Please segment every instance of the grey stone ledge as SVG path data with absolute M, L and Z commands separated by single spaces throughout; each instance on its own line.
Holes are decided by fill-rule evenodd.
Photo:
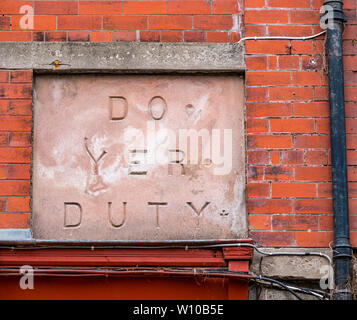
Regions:
M 97 43 L 81 42 L 1 42 L 0 47 L 0 69 L 33 69 L 38 72 L 47 72 L 51 71 L 60 72 L 144 72 L 152 73 L 157 72 L 243 72 L 245 68 L 243 47 L 237 44 L 195 43 L 155 43 L 133 42 Z M 56 59 L 61 63 L 56 69 L 53 64 Z
M 32 236 L 31 231 L 30 229 L 0 229 L 0 241 L 19 241 L 32 240 Z

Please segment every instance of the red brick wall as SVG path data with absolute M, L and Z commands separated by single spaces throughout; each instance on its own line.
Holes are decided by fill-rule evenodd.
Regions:
M 329 115 L 327 77 L 324 68 L 323 47 L 324 35 L 314 40 L 280 40 L 246 41 L 246 101 L 248 156 L 248 205 L 250 235 L 261 244 L 273 246 L 326 246 L 333 240 L 329 130 Z M 324 0 L 247 0 L 243 1 L 221 0 L 98 1 L 0 1 L 0 41 L 136 41 L 237 42 L 242 35 L 249 36 L 308 36 L 319 32 L 319 9 Z M 29 228 L 30 169 L 31 93 L 32 72 L 28 71 L 0 71 L 0 78 L 0 198 L 0 228 Z M 356 88 L 357 44 L 353 39 L 357 38 L 356 0 L 345 0 L 345 12 L 349 20 L 344 35 L 348 159 L 349 163 L 351 231 L 353 245 L 357 246 L 357 92 Z M 33 7 L 35 15 L 33 31 L 20 29 L 20 7 L 27 4 Z

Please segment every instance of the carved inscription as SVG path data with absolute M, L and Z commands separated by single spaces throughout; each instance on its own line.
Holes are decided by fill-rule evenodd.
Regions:
M 244 119 L 243 104 L 239 101 L 244 95 L 244 84 L 239 78 L 228 74 L 223 76 L 174 74 L 136 75 L 119 74 L 113 75 L 64 75 L 58 77 L 39 75 L 36 82 L 34 132 L 33 201 L 33 235 L 35 239 L 107 241 L 145 241 L 229 239 L 246 237 L 245 194 L 245 163 Z
M 105 156 L 107 152 L 104 149 L 98 158 L 95 158 L 89 149 L 88 144 L 88 138 L 85 137 L 84 140 L 85 148 L 91 160 L 91 171 L 87 181 L 87 192 L 97 192 L 103 190 L 107 188 L 106 184 L 102 181 L 102 178 L 99 173 L 99 163 L 101 159 Z

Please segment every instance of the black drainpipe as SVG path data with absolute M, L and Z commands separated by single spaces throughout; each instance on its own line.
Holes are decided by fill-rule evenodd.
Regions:
M 351 285 L 351 266 L 352 250 L 350 242 L 349 227 L 348 194 L 347 171 L 346 142 L 345 119 L 344 86 L 343 52 L 342 41 L 343 23 L 347 20 L 343 13 L 343 0 L 333 0 L 327 1 L 323 4 L 333 8 L 333 18 L 329 21 L 333 27 L 327 27 L 328 63 L 330 118 L 331 151 L 332 169 L 333 200 L 334 218 L 334 249 L 333 253 L 335 286 L 334 297 L 335 300 L 352 300 Z

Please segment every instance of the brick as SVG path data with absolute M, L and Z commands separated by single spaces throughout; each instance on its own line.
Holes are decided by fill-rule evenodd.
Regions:
M 53 32 L 46 32 L 45 35 L 45 41 L 50 42 L 65 42 L 67 39 L 67 33 L 64 31 L 55 31 Z
M 249 236 L 256 241 L 259 245 L 270 246 L 280 246 L 278 247 L 287 246 L 291 246 L 295 245 L 294 232 L 290 232 L 278 231 L 269 232 L 265 231 L 250 231 Z
M 184 41 L 189 42 L 201 42 L 205 41 L 205 33 L 202 31 L 184 31 Z
M 271 228 L 271 222 L 270 224 L 271 216 L 269 215 L 249 215 L 248 218 L 249 224 L 249 228 L 252 230 L 270 230 Z
M 4 115 L 8 113 L 8 107 L 9 103 L 8 100 L 0 100 L 0 115 Z
M 20 8 L 25 5 L 30 6 L 32 7 L 33 3 L 33 1 L 21 1 L 7 0 L 4 0 L 0 1 L 0 14 L 3 15 L 16 15 L 20 14 Z
M 183 40 L 183 32 L 181 31 L 161 31 L 161 41 L 164 42 L 182 42 Z
M 10 82 L 15 83 L 32 83 L 32 70 L 26 70 L 24 71 L 11 71 L 10 74 Z
M 316 185 L 313 183 L 297 183 L 289 182 L 285 183 L 273 182 L 272 185 L 272 197 L 276 198 L 277 197 L 281 197 L 304 198 L 315 198 L 316 196 Z
M 0 215 L 0 229 L 9 229 L 7 228 L 16 229 L 26 229 L 30 227 L 30 214 L 18 213 L 12 213 L 6 214 L 8 213 L 3 213 L 1 214 Z
M 114 37 L 115 41 L 136 41 L 137 39 L 136 31 L 119 31 L 114 33 Z
M 245 24 L 253 23 L 254 24 L 265 23 L 272 24 L 276 23 L 277 24 L 289 23 L 289 13 L 288 11 L 276 10 L 246 10 L 244 16 L 244 20 Z
M 279 62 L 279 69 L 286 70 L 292 70 L 299 69 L 300 65 L 300 60 L 298 56 L 294 56 L 282 55 L 284 56 L 279 56 L 278 60 Z
M 148 19 L 148 28 L 154 30 L 179 30 L 192 29 L 192 18 L 188 16 L 150 16 Z
M 98 30 L 102 28 L 102 17 L 98 16 L 59 16 L 57 17 L 58 21 L 58 29 L 61 30 Z
M 32 101 L 30 100 L 10 100 L 9 107 L 9 114 L 12 115 L 31 115 L 32 113 Z
M 0 33 L 0 41 L 11 42 L 16 41 L 14 42 L 21 41 L 31 41 L 31 32 L 26 32 L 22 31 L 18 32 L 12 31 L 3 31 L 1 32 Z
M 354 198 L 356 198 L 357 196 L 357 183 L 355 182 L 349 182 L 348 185 L 348 191 L 349 197 Z
M 327 118 L 323 119 L 316 119 L 316 132 L 319 133 L 326 133 L 326 134 L 330 133 L 330 120 Z
M 245 27 L 244 31 L 245 37 L 258 36 L 265 36 L 266 34 L 266 30 L 268 28 L 264 25 L 247 25 L 243 26 Z
M 333 212 L 332 201 L 331 199 L 297 199 L 295 202 L 295 213 L 300 214 L 329 214 Z
M 242 37 L 241 36 L 241 32 L 237 31 L 230 31 L 229 33 L 230 43 L 235 43 L 239 41 Z
M 331 181 L 332 179 L 331 167 L 319 167 L 313 166 L 315 167 L 296 167 L 295 170 L 295 180 L 298 181 Z
M 280 165 L 280 151 L 272 151 L 270 152 L 271 164 L 274 165 Z
M 302 133 L 312 133 L 315 131 L 314 124 L 314 120 L 312 119 L 271 119 L 270 122 L 270 128 L 271 132 Z
M 31 171 L 31 165 L 29 164 L 9 164 L 8 167 L 8 179 L 17 180 L 23 180 L 30 179 Z
M 355 166 L 350 166 L 346 169 L 348 169 L 348 181 L 357 181 L 357 167 Z
M 261 8 L 265 7 L 265 0 L 245 0 L 244 5 L 246 9 L 249 8 Z
M 268 183 L 254 183 L 250 182 L 247 186 L 248 194 L 249 197 L 269 197 L 270 195 L 270 184 Z
M 0 82 L 3 83 L 8 83 L 9 81 L 9 72 L 7 71 L 0 71 Z
M 6 198 L 0 198 L 0 210 L 1 212 L 5 212 L 6 210 Z
M 250 70 L 266 70 L 267 68 L 267 57 L 265 56 L 256 56 L 258 57 L 247 56 L 246 59 L 246 65 L 249 71 Z
M 159 42 L 160 40 L 160 31 L 140 31 L 140 41 L 149 42 Z
M 346 87 L 345 85 L 345 101 L 356 101 L 357 99 L 356 87 Z
M 308 230 L 317 231 L 318 229 L 318 217 L 309 215 L 273 215 L 272 218 L 272 228 L 273 230 L 302 231 Z
M 207 31 L 206 36 L 207 38 L 207 42 L 220 43 L 220 42 L 225 43 L 223 42 L 228 42 L 228 32 L 211 31 Z
M 320 12 L 316 10 L 291 10 L 290 13 L 290 23 L 295 24 L 318 24 L 320 20 Z
M 296 72 L 292 72 L 292 77 L 294 86 L 295 85 L 328 85 L 327 78 L 323 73 L 311 71 L 298 71 Z
M 34 13 L 36 16 L 39 15 L 74 15 L 78 13 L 78 2 L 76 1 L 57 1 L 56 0 L 55 5 L 53 1 L 35 1 Z
M 268 7 L 275 8 L 294 8 L 292 9 L 299 8 L 310 8 L 310 0 L 268 0 Z
M 33 21 L 34 21 L 33 29 L 29 29 L 32 30 L 39 31 L 52 30 L 56 30 L 56 16 L 36 16 Z M 18 31 L 23 30 L 21 23 L 22 16 L 13 16 L 12 19 L 12 30 L 16 30 Z
M 294 116 L 299 117 L 328 117 L 329 115 L 329 106 L 328 102 L 295 102 L 293 106 L 294 114 Z
M 120 1 L 79 1 L 79 14 L 82 15 L 120 15 L 122 12 L 122 2 Z
M 0 147 L 7 147 L 8 145 L 8 132 L 0 132 Z
M 292 40 L 291 43 L 291 53 L 294 54 L 321 54 L 322 51 L 323 53 L 323 40 L 307 40 L 303 41 L 299 40 Z
M 277 62 L 278 64 L 277 56 L 268 56 L 268 69 L 271 70 L 277 70 L 277 64 L 278 66 Z
M 323 58 L 321 54 L 317 54 L 315 55 L 310 55 L 306 56 L 306 55 L 301 56 L 301 68 L 302 70 L 311 71 L 323 71 L 324 67 L 324 62 Z
M 5 16 L 0 16 L 0 29 L 1 31 L 6 30 L 10 30 L 11 23 L 10 18 L 11 17 Z
M 272 25 L 268 26 L 268 35 L 271 36 L 282 36 L 299 37 L 309 36 L 312 34 L 312 30 L 311 26 L 306 26 L 286 25 Z
M 333 232 L 316 232 L 300 231 L 295 232 L 296 244 L 297 246 L 306 247 L 328 247 L 331 241 L 332 243 L 333 239 Z
M 31 117 L 27 116 L 0 116 L 0 130 L 3 131 L 30 131 L 32 126 L 31 119 Z
M 8 212 L 22 212 L 22 213 L 31 211 L 30 210 L 30 197 L 8 197 Z
M 0 84 L 0 98 L 20 99 L 27 98 L 32 98 L 32 85 L 30 84 Z
M 32 40 L 35 41 L 44 41 L 45 39 L 45 33 L 40 31 L 35 31 L 37 32 L 32 32 Z
M 276 117 L 291 116 L 292 114 L 292 105 L 288 103 L 247 103 L 246 106 L 247 112 L 247 116 L 250 117 Z
M 248 175 L 248 181 L 262 181 L 264 176 L 264 172 L 263 167 L 251 166 L 248 167 L 248 172 L 247 177 Z
M 306 164 L 309 165 L 326 165 L 327 163 L 328 158 L 327 156 L 327 152 L 323 150 L 308 150 L 310 151 L 306 151 L 305 158 Z
M 0 195 L 5 196 L 26 196 L 30 195 L 30 181 L 14 181 L 2 180 L 4 181 L 0 181 Z
M 256 87 L 252 88 L 246 87 L 246 101 L 264 101 L 268 100 L 268 88 L 264 87 Z
M 287 181 L 292 180 L 294 175 L 293 168 L 289 167 L 273 166 L 266 166 L 265 169 L 265 180 L 276 181 Z
M 333 215 L 325 215 L 323 216 L 319 216 L 319 230 L 322 231 L 333 231 Z
M 90 41 L 90 32 L 88 31 L 69 31 L 68 34 L 68 41 Z
M 150 15 L 163 14 L 167 14 L 166 1 L 124 1 L 123 3 L 124 7 L 123 11 L 124 15 L 137 15 L 146 14 Z
M 287 151 L 282 151 L 282 163 L 284 164 L 295 165 L 299 165 L 304 164 L 304 153 L 303 151 L 295 150 L 285 150 Z
M 246 129 L 248 133 L 258 132 L 260 133 L 269 131 L 269 125 L 268 120 L 264 119 L 248 119 L 247 122 Z
M 269 162 L 269 152 L 267 151 L 248 151 L 248 164 L 268 164 Z
M 287 214 L 292 212 L 293 208 L 293 202 L 292 200 L 282 199 L 248 199 L 247 206 L 248 204 L 248 212 L 250 213 L 263 214 L 276 214 L 285 213 Z
M 195 29 L 204 30 L 228 30 L 232 29 L 233 25 L 233 17 L 231 16 L 194 16 L 194 27 Z
M 329 98 L 328 86 L 315 86 L 315 91 L 314 100 L 326 100 L 326 102 Z
M 357 124 L 357 119 L 346 119 L 346 133 L 354 134 L 357 133 L 357 128 L 355 127 Z
M 326 149 L 330 147 L 330 137 L 327 135 L 298 135 L 294 137 L 294 147 L 297 148 L 311 148 L 322 149 Z
M 251 40 L 247 40 L 245 41 L 246 49 L 246 53 L 249 54 L 290 54 L 290 46 L 289 41 L 285 40 L 265 40 L 259 41 Z
M 93 31 L 91 34 L 91 41 L 94 42 L 112 42 L 113 40 L 113 32 L 109 31 Z
M 270 87 L 269 90 L 269 95 L 272 101 L 273 100 L 289 100 L 293 101 L 306 100 L 312 100 L 314 95 L 313 88 L 309 87 Z
M 273 72 L 271 71 L 267 72 L 263 71 L 249 71 L 247 72 L 246 73 L 246 83 L 248 86 L 265 85 L 287 85 L 291 83 L 291 77 L 290 72 L 282 71 L 277 71 Z
M 247 137 L 248 143 L 248 148 L 253 148 L 276 149 L 280 149 L 291 148 L 292 146 L 292 137 L 289 135 L 257 135 L 253 136 L 249 136 Z
M 106 30 L 133 30 L 146 29 L 147 27 L 147 17 L 141 16 L 104 16 L 103 19 L 103 29 Z
M 12 132 L 10 133 L 9 146 L 12 147 L 30 147 L 31 145 L 31 132 Z
M 350 165 L 357 165 L 357 150 L 347 150 L 347 164 Z
M 31 159 L 31 149 L 29 148 L 0 148 L 0 162 L 3 163 L 30 163 Z
M 212 2 L 213 8 L 213 14 L 236 14 L 240 13 L 239 2 L 240 1 L 232 0 L 227 0 L 223 1 L 219 0 L 213 0 L 213 4 Z
M 211 8 L 210 4 L 206 1 L 205 0 L 187 1 L 168 0 L 168 14 L 177 14 L 190 15 L 207 14 L 211 14 Z
M 346 138 L 347 149 L 356 149 L 357 147 L 357 135 L 355 134 L 348 134 L 347 133 Z
M 318 198 L 331 198 L 332 196 L 332 184 L 330 183 L 319 183 L 317 184 L 318 188 Z

